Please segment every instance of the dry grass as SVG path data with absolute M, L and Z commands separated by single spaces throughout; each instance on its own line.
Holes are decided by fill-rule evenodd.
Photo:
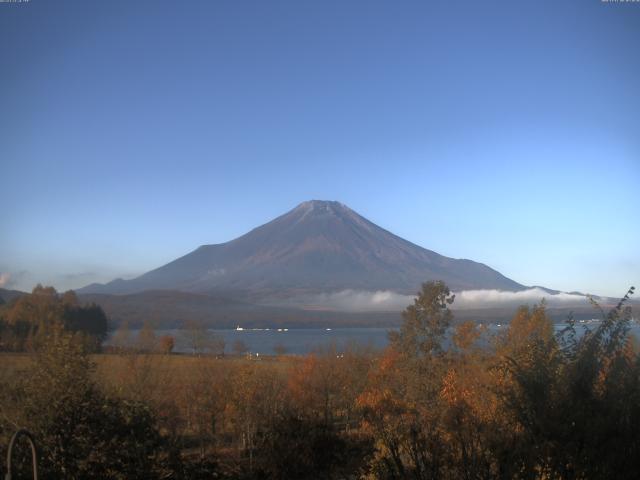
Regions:
M 98 384 L 112 393 L 141 398 L 160 398 L 164 395 L 174 396 L 177 391 L 183 390 L 190 384 L 203 381 L 212 383 L 242 367 L 251 366 L 260 370 L 264 369 L 285 375 L 301 359 L 291 356 L 273 357 L 265 357 L 258 360 L 240 356 L 227 356 L 220 358 L 209 356 L 143 354 L 95 354 L 90 357 L 96 365 L 95 378 Z M 0 353 L 0 382 L 10 383 L 32 364 L 33 354 L 23 353 Z

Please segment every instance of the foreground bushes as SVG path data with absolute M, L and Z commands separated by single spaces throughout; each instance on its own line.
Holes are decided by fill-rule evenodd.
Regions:
M 10 396 L 4 399 L 3 410 L 6 416 L 10 415 L 11 423 L 2 425 L 6 433 L 10 433 L 12 424 L 27 428 L 34 434 L 41 448 L 40 465 L 42 478 L 63 478 L 72 479 L 95 478 L 153 478 L 161 447 L 160 436 L 154 425 L 154 416 L 149 407 L 139 402 L 107 397 L 99 389 L 91 377 L 92 365 L 84 351 L 84 345 L 75 341 L 73 336 L 60 331 L 53 331 L 49 340 L 35 357 L 33 365 L 23 373 L 12 389 Z
M 565 331 L 556 335 L 543 305 L 519 310 L 504 335 L 496 337 L 493 351 L 473 347 L 479 336 L 471 325 L 459 325 L 453 339 L 455 346 L 445 353 L 442 348 L 445 330 L 451 318 L 447 305 L 453 300 L 443 283 L 425 284 L 416 304 L 405 311 L 405 324 L 371 375 L 369 386 L 358 400 L 364 412 L 364 425 L 376 441 L 376 450 L 366 472 L 369 478 L 440 478 L 605 479 L 637 478 L 640 462 L 640 357 L 628 335 L 631 310 L 624 305 L 633 288 L 594 330 L 578 335 L 571 321 Z
M 33 430 L 42 445 L 44 478 L 146 478 L 327 479 L 350 478 L 387 479 L 582 479 L 635 478 L 640 466 L 640 356 L 627 332 L 631 313 L 622 300 L 594 330 L 580 336 L 571 324 L 557 336 L 543 305 L 518 309 L 509 327 L 486 346 L 487 333 L 473 323 L 457 324 L 444 349 L 445 334 L 451 331 L 453 297 L 443 283 L 426 283 L 415 303 L 404 312 L 405 326 L 391 338 L 391 346 L 381 354 L 357 349 L 340 355 L 332 348 L 303 358 L 287 357 L 258 362 L 162 355 L 99 356 L 99 369 L 86 354 L 86 346 L 64 331 L 53 332 L 28 369 L 13 377 L 0 371 L 0 434 L 3 444 L 19 425 Z

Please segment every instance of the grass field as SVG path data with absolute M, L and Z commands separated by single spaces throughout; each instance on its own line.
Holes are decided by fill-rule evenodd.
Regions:
M 301 357 L 289 356 L 267 356 L 259 358 L 242 356 L 226 356 L 222 357 L 208 356 L 145 354 L 94 354 L 89 357 L 95 366 L 94 378 L 98 385 L 110 393 L 160 402 L 167 398 L 173 398 L 179 392 L 189 391 L 204 383 L 212 386 L 234 376 L 234 372 L 244 368 L 279 375 L 285 377 L 295 365 L 301 361 Z M 0 383 L 12 383 L 17 381 L 33 363 L 35 358 L 34 354 L 24 353 L 0 353 Z

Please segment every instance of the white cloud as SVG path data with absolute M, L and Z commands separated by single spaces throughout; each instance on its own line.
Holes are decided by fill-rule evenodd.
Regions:
M 494 290 L 470 290 L 457 292 L 453 307 L 455 309 L 487 308 L 538 303 L 544 298 L 548 305 L 567 306 L 571 304 L 577 304 L 582 305 L 586 304 L 587 300 L 585 296 L 561 292 L 557 294 L 551 294 L 539 288 L 533 288 L 516 292 Z
M 10 273 L 6 272 L 2 272 L 1 274 L 0 272 L 0 287 L 3 287 L 8 284 L 11 278 L 11 277 Z
M 566 293 L 551 294 L 539 288 L 532 288 L 526 290 L 515 292 L 495 290 L 471 290 L 455 292 L 455 300 L 451 308 L 455 310 L 482 308 L 515 307 L 521 305 L 538 303 L 544 298 L 548 305 L 555 306 L 586 305 L 587 300 L 586 296 Z M 308 308 L 314 308 L 344 311 L 400 311 L 413 303 L 415 296 L 402 294 L 390 291 L 369 291 L 343 290 L 343 291 L 327 294 L 318 294 L 298 299 L 298 303 L 302 303 Z
M 400 311 L 413 302 L 414 296 L 400 294 L 390 291 L 366 291 L 344 290 L 343 291 L 327 294 L 318 294 L 304 299 L 304 303 L 309 307 L 313 307 L 331 309 L 345 311 Z

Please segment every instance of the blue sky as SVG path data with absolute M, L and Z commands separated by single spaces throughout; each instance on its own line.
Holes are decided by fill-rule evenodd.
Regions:
M 114 1 L 100 2 L 34 0 L 18 4 L 0 3 L 0 182 L 3 194 L 0 240 L 0 280 L 6 287 L 29 289 L 38 281 L 64 289 L 143 273 L 204 244 L 228 241 L 309 199 L 338 200 L 400 236 L 445 255 L 484 262 L 520 283 L 619 296 L 632 284 L 640 285 L 640 52 L 640 4 L 603 3 L 597 0 L 504 2 L 374 2 Z

